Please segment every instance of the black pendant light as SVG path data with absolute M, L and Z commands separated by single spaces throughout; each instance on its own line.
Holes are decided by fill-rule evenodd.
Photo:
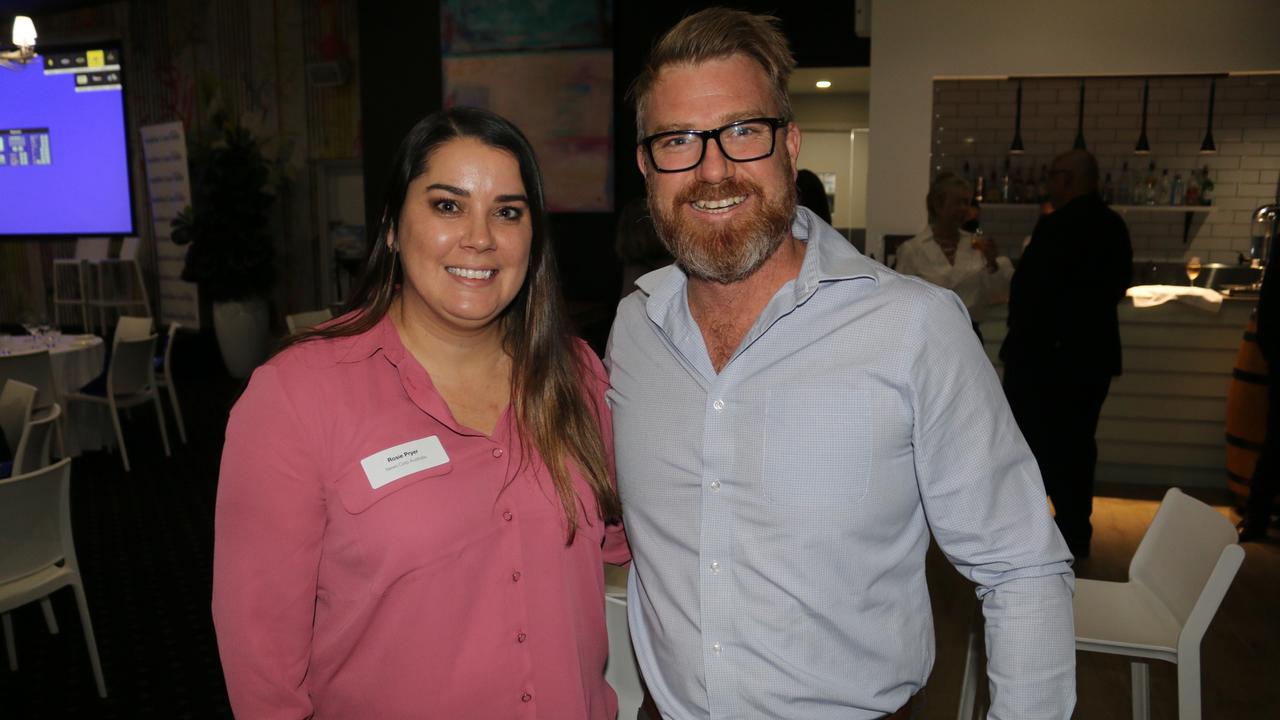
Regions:
M 1200 154 L 1212 154 L 1217 152 L 1212 133 L 1213 116 L 1216 88 L 1216 78 L 1212 78 L 1210 89 L 1206 133 L 1199 151 Z
M 1024 146 L 1020 131 L 1021 125 L 1022 101 L 1022 94 L 1023 86 L 1020 79 L 1017 86 L 1016 100 L 1015 129 L 1013 139 L 1008 154 L 1013 155 L 1022 155 L 1024 152 Z
M 1080 82 L 1078 113 L 1077 133 L 1072 147 L 1077 150 L 1085 150 L 1086 146 L 1083 134 L 1083 120 L 1085 92 L 1085 82 L 1082 78 Z
M 1146 155 L 1150 153 L 1150 147 L 1147 136 L 1147 119 L 1149 88 L 1149 80 L 1144 79 L 1142 109 L 1142 115 L 1140 136 L 1135 147 L 1134 153 L 1138 155 Z

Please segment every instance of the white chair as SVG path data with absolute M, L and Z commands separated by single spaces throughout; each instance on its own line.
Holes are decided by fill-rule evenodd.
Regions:
M 13 467 L 11 475 L 15 476 L 40 469 L 50 464 L 50 448 L 54 430 L 61 414 L 61 407 L 54 405 L 51 412 L 46 414 L 39 419 L 28 420 L 18 442 L 13 451 Z
M 115 330 L 115 336 L 130 340 L 145 338 L 153 334 L 153 320 L 150 316 L 142 317 L 122 315 L 118 318 Z
M 306 329 L 329 320 L 333 318 L 332 311 L 328 308 L 292 314 L 286 316 L 286 324 L 290 335 Z
M 606 594 L 604 599 L 609 650 L 605 679 L 615 691 L 618 699 L 618 717 L 628 719 L 636 717 L 643 700 L 643 691 L 638 667 L 630 638 L 627 614 L 627 603 L 625 597 Z
M 16 468 L 19 455 L 17 451 L 21 443 L 25 429 L 30 419 L 32 408 L 37 391 L 35 387 L 23 382 L 11 379 L 5 381 L 0 392 L 0 430 L 3 434 L 7 445 L 14 454 L 14 467 Z M 18 474 L 16 470 L 6 474 Z
M 36 471 L 0 481 L 0 546 L 6 549 L 0 556 L 0 612 L 5 612 L 3 626 L 11 668 L 16 669 L 16 643 L 8 612 L 34 601 L 43 600 L 62 587 L 71 586 L 75 595 L 88 652 L 99 696 L 105 698 L 107 693 L 73 541 L 69 498 L 70 458 Z M 46 609 L 46 621 L 52 621 L 52 615 Z
M 64 403 L 54 378 L 54 373 L 51 356 L 48 349 L 0 357 L 0 379 L 11 379 L 20 381 L 36 388 L 36 394 L 31 410 L 32 419 L 39 420 L 47 419 L 56 407 Z M 54 427 L 59 457 L 65 455 L 63 425 L 66 418 L 59 415 Z
M 1232 523 L 1212 508 L 1172 487 L 1166 494 L 1130 565 L 1128 583 L 1077 579 L 1074 606 L 1077 650 L 1144 658 L 1131 663 L 1133 718 L 1149 719 L 1149 669 L 1145 659 L 1163 660 L 1177 664 L 1178 716 L 1181 720 L 1201 719 L 1200 666 L 1200 643 L 1245 556 Z
M 156 357 L 153 362 L 155 369 L 159 373 L 156 379 L 157 386 L 166 389 L 172 408 L 181 442 L 185 445 L 187 441 L 183 418 L 177 395 L 172 373 L 172 358 L 175 339 L 182 326 L 176 321 L 172 321 L 169 326 L 163 355 Z
M 61 326 L 63 308 L 70 306 L 79 310 L 82 329 L 87 332 L 91 331 L 89 308 L 89 302 L 94 296 L 97 288 L 91 288 L 90 283 L 97 276 L 90 273 L 90 268 L 109 258 L 110 239 L 103 237 L 98 238 L 77 238 L 73 258 L 61 258 L 53 260 L 53 299 L 55 324 Z M 74 297 L 66 293 L 68 286 L 64 278 L 70 270 L 75 272 L 75 287 L 79 293 Z
M 105 332 L 108 312 L 119 312 L 139 310 L 149 318 L 151 314 L 148 294 L 138 258 L 142 240 L 137 237 L 128 237 L 123 239 L 119 256 L 98 261 L 94 266 L 97 272 L 98 293 L 89 299 L 89 308 L 97 310 L 99 323 Z
M 976 618 L 971 624 L 968 636 L 959 708 L 957 715 L 957 720 L 973 720 L 975 708 L 979 711 L 979 717 L 985 717 L 985 707 L 976 702 L 979 684 L 984 676 L 984 642 L 982 637 L 984 630 L 984 621 L 980 607 Z
M 155 409 L 165 455 L 171 456 L 164 416 L 154 375 L 153 358 L 157 335 L 136 339 L 123 338 L 118 335 L 114 338 L 112 356 L 108 369 L 105 394 L 100 395 L 89 392 L 76 392 L 65 395 L 68 402 L 77 401 L 109 405 L 117 442 L 125 471 L 130 472 L 130 465 L 119 417 L 119 408 L 136 406 L 151 401 Z

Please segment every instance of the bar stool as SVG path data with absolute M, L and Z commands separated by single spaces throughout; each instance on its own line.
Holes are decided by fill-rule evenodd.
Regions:
M 97 310 L 99 323 L 105 332 L 107 326 L 107 312 L 113 311 L 122 316 L 137 308 L 147 318 L 151 317 L 149 299 L 138 259 L 141 241 L 138 237 L 123 238 L 119 257 L 100 260 L 95 264 L 98 293 L 88 301 L 89 307 Z
M 53 261 L 53 291 L 54 321 L 60 328 L 63 324 L 62 315 L 64 308 L 73 307 L 78 308 L 81 320 L 81 329 L 89 333 L 92 329 L 89 320 L 90 282 L 97 278 L 90 275 L 90 268 L 109 258 L 110 239 L 103 237 L 77 238 L 73 258 L 58 258 Z M 68 269 L 73 269 L 75 273 L 74 287 L 78 290 L 78 294 L 73 297 L 64 293 L 71 289 L 63 280 L 63 276 L 68 274 Z

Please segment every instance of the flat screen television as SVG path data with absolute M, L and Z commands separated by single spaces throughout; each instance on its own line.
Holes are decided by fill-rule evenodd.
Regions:
M 24 66 L 0 67 L 0 237 L 59 237 L 131 235 L 135 233 L 121 46 L 117 41 L 38 48 L 38 55 Z

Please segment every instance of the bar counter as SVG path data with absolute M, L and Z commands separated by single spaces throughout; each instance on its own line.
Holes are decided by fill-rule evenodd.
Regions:
M 1257 297 L 1226 297 L 1217 313 L 1174 302 L 1138 309 L 1128 297 L 1118 306 L 1123 353 L 1123 375 L 1114 379 L 1102 411 L 1097 434 L 1099 453 L 1097 482 L 1215 487 L 1226 488 L 1225 449 L 1226 396 L 1242 338 Z M 988 357 L 999 368 L 998 352 L 1006 332 L 1007 306 L 992 308 L 981 327 Z

